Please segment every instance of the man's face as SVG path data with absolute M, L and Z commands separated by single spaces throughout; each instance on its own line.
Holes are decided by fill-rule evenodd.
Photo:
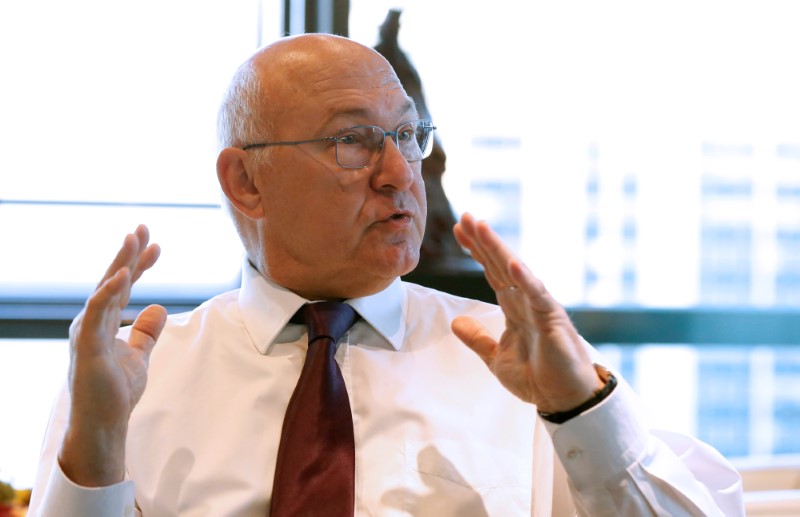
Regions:
M 274 281 L 308 298 L 348 298 L 377 293 L 399 276 L 412 270 L 418 262 L 426 216 L 425 190 L 421 174 L 421 162 L 407 163 L 389 136 L 378 161 L 366 169 L 344 169 L 337 164 L 334 143 L 325 142 L 273 147 L 269 164 L 260 168 L 255 176 L 256 185 L 262 195 L 264 218 L 257 223 L 265 254 L 263 269 Z M 270 65 L 263 75 L 269 92 L 266 107 L 274 128 L 271 140 L 294 141 L 331 136 L 341 129 L 359 125 L 375 125 L 392 132 L 400 124 L 417 118 L 416 110 L 391 69 L 377 53 L 350 42 L 336 40 L 327 45 L 310 38 L 308 46 L 294 40 L 296 52 L 284 53 L 278 66 Z

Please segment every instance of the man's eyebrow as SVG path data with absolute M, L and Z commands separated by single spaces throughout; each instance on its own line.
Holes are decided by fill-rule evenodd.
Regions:
M 361 118 L 366 119 L 370 117 L 371 111 L 365 108 L 355 108 L 334 112 L 329 118 L 329 120 L 334 120 L 338 118 Z
M 371 109 L 363 108 L 352 108 L 339 111 L 331 115 L 326 123 L 326 125 L 340 118 L 354 118 L 358 119 L 371 120 L 373 116 L 373 112 Z M 401 118 L 405 115 L 412 112 L 416 112 L 416 104 L 413 99 L 409 98 L 399 106 L 396 112 L 398 118 Z
M 403 104 L 398 111 L 399 115 L 403 115 L 412 111 L 417 111 L 415 102 L 412 98 L 408 98 Z

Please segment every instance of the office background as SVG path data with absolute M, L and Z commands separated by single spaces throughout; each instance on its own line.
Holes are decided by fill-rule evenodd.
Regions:
M 371 46 L 389 7 L 402 7 L 400 42 L 420 73 L 429 107 L 448 157 L 444 184 L 455 213 L 470 212 L 491 222 L 569 309 L 581 332 L 629 379 L 651 409 L 655 424 L 698 435 L 730 457 L 800 453 L 800 141 L 800 74 L 796 69 L 800 8 L 793 2 L 675 2 L 659 5 L 617 1 L 558 4 L 512 0 L 491 2 L 225 0 L 205 2 L 145 0 L 134 4 L 47 0 L 0 5 L 0 58 L 7 74 L 0 89 L 0 378 L 0 479 L 29 487 L 52 398 L 66 376 L 66 329 L 125 234 L 144 221 L 163 248 L 162 259 L 135 290 L 132 311 L 149 302 L 165 303 L 172 312 L 188 309 L 208 296 L 237 286 L 242 249 L 221 207 L 214 173 L 216 108 L 233 69 L 256 48 L 284 34 L 315 30 L 343 33 Z M 458 291 L 481 288 L 479 278 L 455 275 L 446 286 Z

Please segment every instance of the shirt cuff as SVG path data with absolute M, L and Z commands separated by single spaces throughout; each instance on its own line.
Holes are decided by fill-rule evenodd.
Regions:
M 602 402 L 584 413 L 562 424 L 557 424 L 542 420 L 552 438 L 555 449 L 574 487 L 579 491 L 604 486 L 606 482 L 616 479 L 640 458 L 645 453 L 649 434 L 643 420 L 637 397 L 626 383 L 621 381 L 612 394 Z
M 135 490 L 133 481 L 127 480 L 107 487 L 91 488 L 78 485 L 71 481 L 63 472 L 58 462 L 55 462 L 39 512 L 39 516 L 83 516 L 134 517 L 135 513 Z

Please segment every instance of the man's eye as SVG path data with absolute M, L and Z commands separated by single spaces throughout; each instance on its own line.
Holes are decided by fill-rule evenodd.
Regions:
M 360 140 L 358 135 L 356 134 L 348 134 L 350 135 L 345 135 L 338 137 L 337 142 L 337 143 L 346 144 L 353 144 L 358 143 L 359 139 Z
M 408 130 L 398 131 L 397 136 L 398 141 L 407 141 L 412 139 L 415 132 L 410 129 L 406 129 Z

